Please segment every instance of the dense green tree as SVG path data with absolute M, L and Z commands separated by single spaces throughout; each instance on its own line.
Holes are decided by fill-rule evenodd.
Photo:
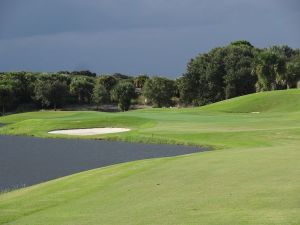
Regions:
M 68 93 L 68 87 L 66 83 L 58 81 L 58 80 L 51 81 L 50 78 L 48 82 L 44 82 L 46 81 L 40 79 L 36 82 L 34 91 L 35 93 L 35 99 L 40 102 L 43 107 L 46 107 L 53 106 L 54 110 L 56 110 L 58 106 L 62 106 L 66 97 Z
M 297 84 L 300 80 L 300 55 L 296 56 L 292 59 L 292 60 L 287 63 L 286 72 L 286 84 L 288 89 L 297 87 Z
M 172 105 L 172 98 L 175 94 L 176 87 L 175 82 L 175 81 L 162 77 L 154 77 L 151 79 L 147 80 L 144 86 L 143 93 L 145 97 L 157 107 L 169 106 Z
M 108 97 L 108 93 L 105 87 L 101 83 L 97 82 L 93 90 L 93 94 L 92 97 L 93 101 L 97 106 L 97 111 L 98 109 L 100 104 L 102 104 L 106 102 Z
M 0 82 L 3 84 L 8 85 L 11 87 L 12 91 L 12 97 L 10 102 L 9 103 L 9 108 L 11 109 L 15 109 L 19 107 L 21 104 L 22 108 L 25 104 L 32 104 L 33 102 L 32 95 L 33 97 L 33 86 L 34 82 L 36 79 L 36 74 L 25 72 L 9 72 L 7 73 L 2 73 L 0 76 Z
M 255 67 L 255 71 L 258 78 L 257 84 L 256 85 L 257 91 L 264 91 L 275 90 L 277 89 L 285 83 L 285 74 L 286 70 L 285 69 L 286 67 L 284 58 L 277 54 L 269 50 L 264 50 L 257 54 L 256 58 Z
M 295 51 L 290 47 L 286 45 L 279 46 L 275 45 L 271 47 L 268 50 L 273 53 L 277 55 L 278 55 L 286 60 L 288 60 L 292 58 L 296 53 L 296 51 Z
M 135 88 L 139 88 L 141 89 L 143 88 L 145 83 L 149 78 L 149 76 L 145 75 L 140 75 L 136 77 L 135 77 L 133 81 L 133 83 L 135 87 Z
M 19 104 L 28 103 L 32 101 L 33 91 L 33 85 L 35 81 L 37 78 L 37 74 L 26 72 L 10 72 L 0 77 L 0 80 L 10 83 L 10 84 L 13 88 L 14 96 L 14 103 Z
M 224 59 L 225 69 L 224 83 L 225 87 L 225 97 L 226 99 L 247 94 L 255 92 L 255 85 L 257 81 L 257 77 L 252 73 L 253 65 L 255 50 L 251 44 L 242 44 L 238 45 L 234 44 L 227 47 L 226 50 L 227 50 L 226 55 Z
M 117 83 L 118 81 L 115 77 L 108 75 L 103 75 L 98 78 L 98 82 L 104 86 L 109 93 Z
M 75 96 L 77 96 L 78 103 L 90 103 L 91 100 L 94 87 L 94 80 L 90 78 L 81 76 L 77 76 L 79 77 L 73 77 L 70 84 L 70 93 Z
M 249 42 L 243 40 L 241 41 L 236 41 L 225 47 L 220 48 L 215 48 L 206 54 L 201 54 L 190 61 L 187 67 L 187 72 L 179 79 L 177 83 L 180 95 L 180 101 L 184 104 L 202 105 L 238 96 L 255 92 L 255 85 L 257 78 L 252 72 L 254 57 L 256 50 Z
M 206 70 L 209 60 L 208 54 L 201 54 L 194 59 L 189 62 L 187 67 L 187 71 L 177 82 L 179 93 L 181 103 L 188 105 L 190 104 L 197 105 L 202 105 L 207 103 L 206 99 L 208 94 L 208 83 L 206 77 Z
M 117 80 L 130 80 L 133 78 L 130 76 L 119 73 L 115 73 L 111 75 L 113 77 Z
M 120 82 L 113 88 L 111 92 L 111 96 L 112 100 L 117 102 L 120 110 L 125 111 L 129 110 L 131 104 L 131 100 L 135 97 L 135 89 L 132 83 L 128 82 Z
M 226 73 L 224 59 L 226 55 L 227 51 L 225 48 L 216 48 L 209 52 L 209 61 L 206 68 L 206 79 L 208 87 L 208 93 L 204 94 L 207 96 L 205 100 L 205 102 L 210 103 L 219 101 L 225 99 L 225 93 L 224 89 L 225 85 L 225 81 L 224 78 Z
M 254 47 L 251 43 L 246 40 L 240 40 L 232 42 L 231 43 L 230 45 L 232 46 L 241 47 L 255 48 Z
M 84 70 L 80 71 L 71 71 L 73 72 L 67 71 L 60 71 L 56 73 L 61 74 L 73 76 L 83 76 L 92 77 L 96 77 L 96 73 L 91 72 L 88 70 Z
M 6 83 L 0 82 L 0 102 L 2 113 L 2 115 L 5 115 L 5 111 L 7 106 L 13 101 L 13 90 L 12 86 Z
M 111 92 L 115 85 L 119 82 L 117 78 L 113 76 L 109 75 L 102 75 L 97 79 L 97 83 L 98 82 L 104 86 L 107 91 L 108 95 L 108 99 L 111 99 Z

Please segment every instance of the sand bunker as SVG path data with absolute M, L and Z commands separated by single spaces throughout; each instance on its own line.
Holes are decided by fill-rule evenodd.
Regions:
M 88 129 L 77 129 L 63 130 L 59 130 L 47 132 L 50 134 L 57 134 L 74 135 L 82 136 L 93 135 L 104 134 L 117 133 L 130 131 L 130 129 L 124 128 L 92 128 Z

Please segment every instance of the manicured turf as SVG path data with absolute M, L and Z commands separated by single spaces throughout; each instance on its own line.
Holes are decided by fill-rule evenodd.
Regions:
M 175 143 L 212 146 L 217 150 L 177 157 L 133 162 L 90 171 L 31 187 L 0 195 L 0 224 L 66 224 L 78 225 L 91 224 L 157 224 L 222 225 L 275 224 L 279 225 L 300 224 L 300 90 L 289 90 L 256 94 L 230 100 L 204 107 L 188 109 L 163 109 L 141 110 L 114 114 L 91 112 L 42 112 L 19 114 L 1 118 L 0 123 L 10 123 L 0 129 L 0 133 L 5 134 L 32 135 L 42 137 L 59 137 L 47 134 L 49 130 L 72 128 L 103 127 L 110 126 L 132 128 L 131 132 L 109 135 L 96 136 L 92 138 L 101 138 L 154 143 Z

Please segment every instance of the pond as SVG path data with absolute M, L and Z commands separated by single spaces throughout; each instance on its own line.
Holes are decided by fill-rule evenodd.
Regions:
M 172 145 L 144 144 L 132 143 L 92 140 L 66 139 L 44 139 L 31 137 L 15 136 L 0 136 L 0 190 L 13 189 L 28 186 L 79 172 L 110 165 L 126 162 L 144 159 L 166 157 L 188 154 L 208 150 L 195 147 Z

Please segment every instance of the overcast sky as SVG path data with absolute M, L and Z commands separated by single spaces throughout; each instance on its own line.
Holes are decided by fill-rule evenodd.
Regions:
M 286 44 L 295 48 L 300 48 L 300 0 L 294 0 L 25 0 L 0 0 L 0 71 L 17 71 L 21 70 L 40 71 L 77 70 L 87 69 L 99 73 L 113 73 L 163 75 L 174 77 L 181 75 L 184 71 L 188 61 L 199 53 L 208 51 L 213 47 L 226 45 L 232 41 L 242 39 L 249 40 L 254 46 L 265 47 L 276 44 Z

